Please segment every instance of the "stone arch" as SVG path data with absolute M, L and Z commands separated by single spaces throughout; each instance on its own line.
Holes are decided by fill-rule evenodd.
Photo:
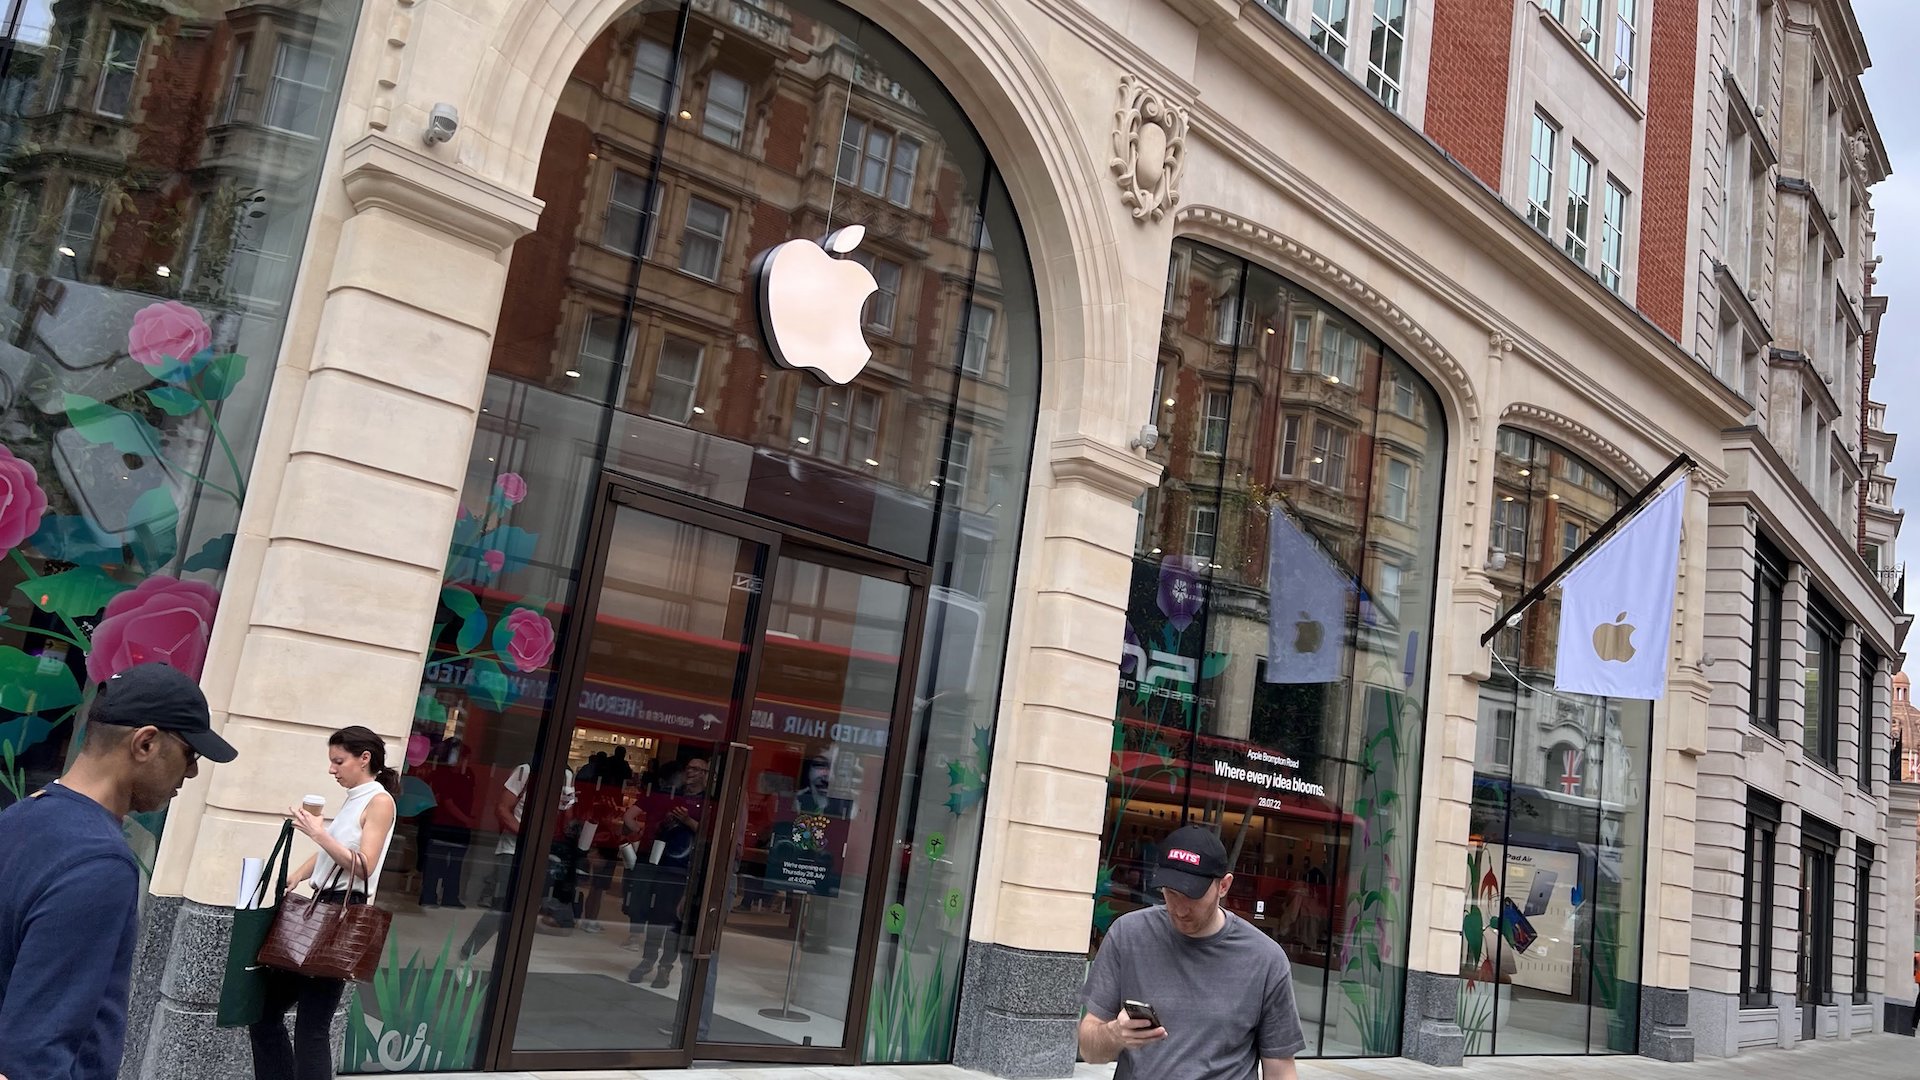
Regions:
M 1624 450 L 1589 427 L 1552 410 L 1528 403 L 1514 403 L 1507 406 L 1500 418 L 1500 424 L 1542 436 L 1573 450 L 1610 473 L 1610 478 L 1624 487 L 1637 488 L 1644 486 L 1651 478 L 1651 474 Z
M 1378 336 L 1425 377 L 1442 399 L 1463 444 L 1479 440 L 1482 405 L 1465 366 L 1432 334 L 1376 289 L 1323 255 L 1275 231 L 1211 206 L 1183 207 L 1176 215 L 1176 234 L 1201 239 L 1287 275 L 1341 303 L 1346 312 Z
M 1015 207 L 1034 264 L 1040 311 L 1058 313 L 1041 339 L 1043 401 L 1059 381 L 1047 373 L 1061 363 L 1130 356 L 1125 320 L 1109 313 L 1113 301 L 1124 293 L 1124 280 L 1112 211 L 1098 196 L 1107 189 L 1093 180 L 1101 173 L 1074 123 L 1068 103 L 1034 49 L 999 5 L 966 0 L 915 0 L 918 17 L 903 17 L 900 4 L 877 0 L 838 0 L 891 33 L 938 77 L 984 140 Z M 549 125 L 566 79 L 592 40 L 639 0 L 509 0 L 481 59 L 468 100 L 470 110 L 461 144 L 461 163 L 519 193 L 531 193 Z M 1041 267 L 1069 267 L 1067 272 L 1044 273 Z

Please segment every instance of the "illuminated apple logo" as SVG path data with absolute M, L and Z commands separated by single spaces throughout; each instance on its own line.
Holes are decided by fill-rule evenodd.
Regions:
M 827 381 L 844 385 L 856 377 L 872 356 L 862 331 L 862 310 L 868 297 L 878 289 L 872 273 L 858 262 L 840 258 L 856 249 L 864 237 L 864 226 L 854 225 L 833 232 L 821 243 L 806 239 L 793 239 L 771 248 L 756 260 L 762 328 L 775 362 L 786 368 L 811 370 Z
M 1626 622 L 1627 612 L 1618 613 L 1615 622 L 1598 624 L 1592 634 L 1592 642 L 1595 653 L 1601 660 L 1624 663 L 1632 661 L 1636 651 L 1631 639 L 1637 628 Z
M 1300 620 L 1295 623 L 1296 634 L 1294 644 L 1295 651 L 1302 654 L 1309 654 L 1318 652 L 1324 640 L 1324 631 L 1321 623 L 1311 618 L 1307 612 L 1302 611 Z

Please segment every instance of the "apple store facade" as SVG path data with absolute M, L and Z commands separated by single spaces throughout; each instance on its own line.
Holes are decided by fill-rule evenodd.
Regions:
M 816 1064 L 947 1058 L 983 813 L 986 752 L 1003 660 L 1039 384 L 1035 287 L 1019 224 L 983 143 L 927 69 L 871 23 L 825 0 L 767 8 L 647 2 L 603 29 L 571 73 L 550 126 L 533 191 L 547 209 L 515 246 L 415 719 L 393 859 L 408 873 L 381 896 L 395 916 L 384 977 L 357 994 L 344 1060 L 351 1071 L 420 1067 L 382 1052 L 404 1040 L 439 1069 L 650 1067 L 708 1058 Z M 851 222 L 866 226 L 855 247 L 830 255 L 814 241 Z M 409 1012 L 412 986 L 458 1020 Z

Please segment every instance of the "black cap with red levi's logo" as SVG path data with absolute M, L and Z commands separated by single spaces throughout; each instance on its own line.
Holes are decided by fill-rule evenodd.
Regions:
M 1228 874 L 1230 869 L 1225 848 L 1216 834 L 1205 826 L 1187 825 L 1174 831 L 1163 841 L 1160 860 L 1155 864 L 1154 887 L 1172 889 L 1191 899 L 1198 899 L 1218 880 Z
M 152 726 L 177 735 L 198 755 L 218 764 L 232 762 L 238 752 L 211 728 L 209 706 L 195 679 L 164 663 L 152 662 L 129 667 L 100 684 L 88 721 L 126 727 Z

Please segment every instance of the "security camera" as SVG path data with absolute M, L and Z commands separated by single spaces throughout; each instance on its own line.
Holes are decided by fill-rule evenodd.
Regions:
M 1142 426 L 1138 433 L 1130 442 L 1130 448 L 1150 451 L 1156 447 L 1159 437 L 1159 433 L 1156 427 L 1150 423 Z
M 431 109 L 423 139 L 429 146 L 450 141 L 458 130 L 459 120 L 457 110 L 452 104 L 438 103 Z

